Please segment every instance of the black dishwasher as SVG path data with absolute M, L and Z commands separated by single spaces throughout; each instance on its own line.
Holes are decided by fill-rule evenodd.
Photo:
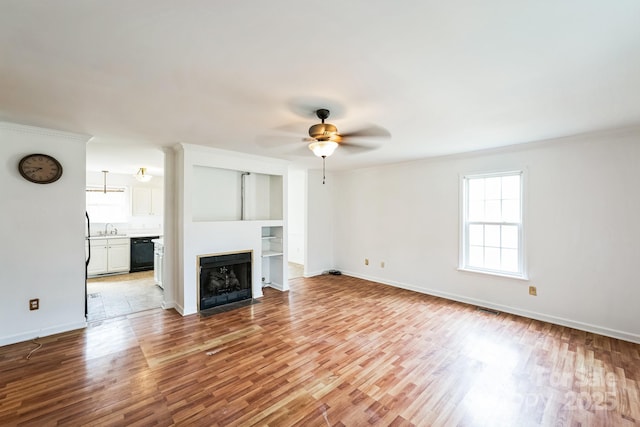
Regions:
M 159 236 L 149 236 L 147 237 L 138 237 L 130 239 L 130 272 L 135 272 L 153 270 L 154 266 L 154 246 L 153 239 L 158 239 Z

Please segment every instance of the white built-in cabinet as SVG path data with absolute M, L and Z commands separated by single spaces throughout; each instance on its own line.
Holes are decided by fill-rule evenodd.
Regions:
M 154 240 L 154 281 L 160 288 L 164 288 L 163 279 L 164 250 L 164 244 Z
M 130 270 L 130 239 L 126 238 L 119 238 L 117 239 L 94 239 L 90 241 L 91 249 L 91 257 L 90 262 L 87 268 L 87 272 L 88 276 L 94 276 L 104 274 L 127 272 Z
M 261 228 L 261 233 L 262 247 L 261 251 L 262 273 L 262 280 L 263 286 L 270 286 L 283 289 L 283 270 L 284 266 L 283 251 L 283 226 L 267 226 Z
M 132 216 L 161 216 L 163 212 L 163 193 L 161 188 L 147 187 L 132 187 Z

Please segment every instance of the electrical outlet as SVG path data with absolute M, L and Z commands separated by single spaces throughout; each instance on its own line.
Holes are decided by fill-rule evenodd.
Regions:
M 29 300 L 29 306 L 30 310 L 38 310 L 39 308 L 39 299 L 35 298 L 37 299 L 33 299 Z
M 380 267 L 383 268 L 385 267 L 385 262 L 383 261 L 380 262 Z
M 364 263 L 365 265 L 369 265 L 369 259 L 367 258 L 365 258 Z
M 529 286 L 529 294 L 533 296 L 537 296 L 537 288 L 534 286 Z

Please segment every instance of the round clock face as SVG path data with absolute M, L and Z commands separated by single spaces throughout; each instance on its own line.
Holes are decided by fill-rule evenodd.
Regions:
M 62 176 L 62 165 L 54 158 L 48 155 L 42 154 L 31 154 L 22 158 L 19 163 L 18 168 L 21 175 L 26 179 L 35 183 L 45 184 L 57 181 Z

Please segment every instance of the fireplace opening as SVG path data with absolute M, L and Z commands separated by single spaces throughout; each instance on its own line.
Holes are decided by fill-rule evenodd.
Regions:
M 251 281 L 251 252 L 205 256 L 199 256 L 199 263 L 200 271 L 199 278 L 199 309 L 204 310 L 222 305 L 252 298 Z

